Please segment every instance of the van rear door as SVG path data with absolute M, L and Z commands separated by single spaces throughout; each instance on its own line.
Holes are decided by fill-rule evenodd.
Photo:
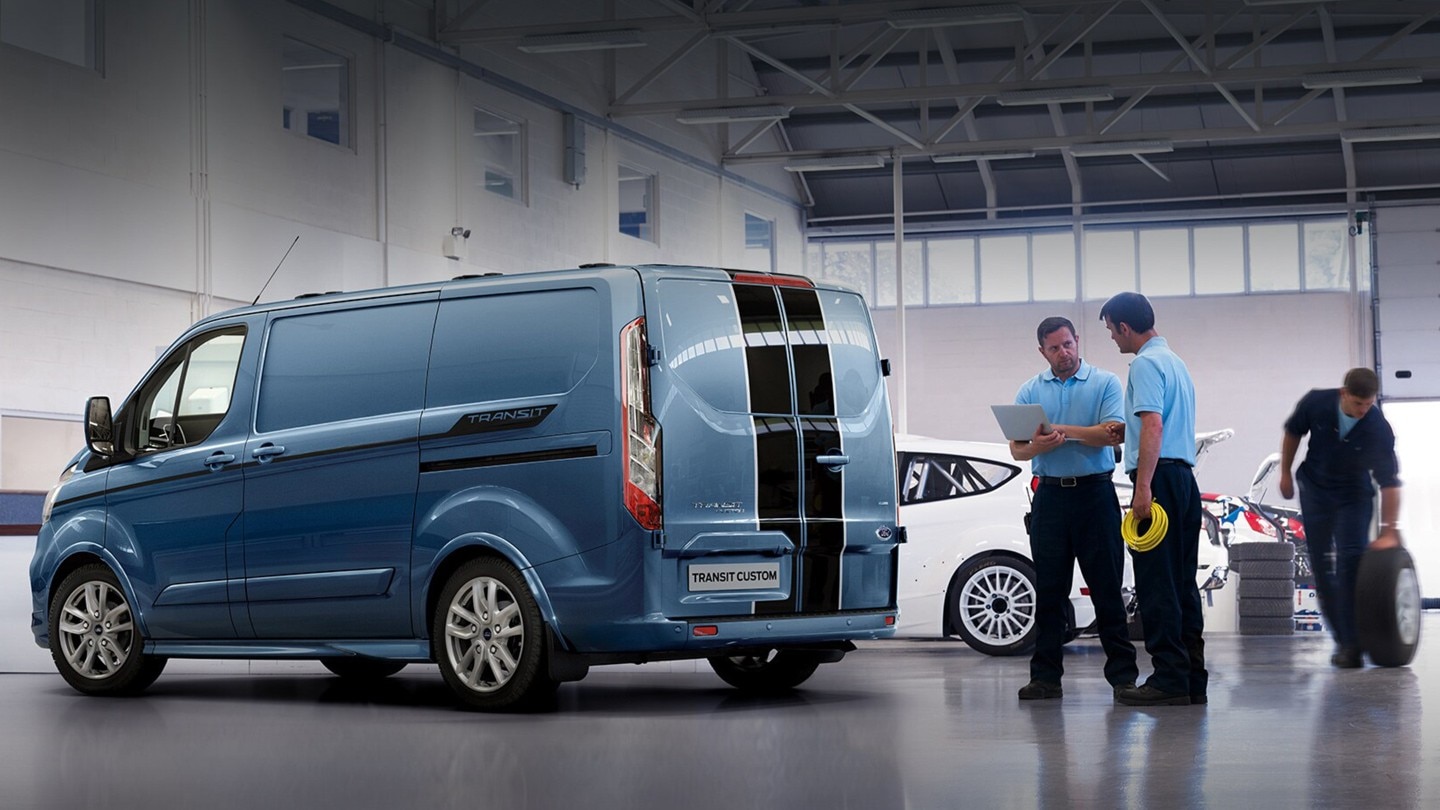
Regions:
M 895 561 L 895 476 L 890 414 L 872 329 L 863 299 L 851 292 L 817 289 L 799 277 L 713 272 L 713 278 L 659 277 L 647 291 L 648 337 L 659 358 L 651 373 L 652 397 L 660 426 L 667 609 L 672 616 L 789 615 L 892 607 Z

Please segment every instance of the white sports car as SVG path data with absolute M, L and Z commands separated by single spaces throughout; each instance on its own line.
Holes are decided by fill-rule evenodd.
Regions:
M 914 637 L 959 636 L 973 649 L 991 655 L 1017 655 L 1029 653 L 1035 638 L 1035 579 L 1024 515 L 1030 510 L 1031 476 L 1026 466 L 1012 460 L 1006 444 L 936 439 L 899 434 L 896 439 L 900 480 L 900 519 L 908 534 L 900 553 L 897 635 Z M 1211 589 L 1224 584 L 1225 554 L 1214 518 L 1208 511 L 1198 579 Z M 1068 615 L 1071 639 L 1093 629 L 1094 611 L 1077 566 Z M 1196 436 L 1200 452 L 1234 434 L 1226 430 Z M 1119 473 L 1116 477 L 1122 508 L 1129 504 L 1129 482 Z M 1133 583 L 1127 554 L 1125 584 Z

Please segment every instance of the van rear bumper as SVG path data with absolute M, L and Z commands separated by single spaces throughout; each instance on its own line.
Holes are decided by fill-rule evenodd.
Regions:
M 633 622 L 598 626 L 575 632 L 575 628 L 566 628 L 571 651 L 595 659 L 590 663 L 616 663 L 703 658 L 745 649 L 816 648 L 838 647 L 849 641 L 888 638 L 895 634 L 896 609 L 847 611 L 814 615 L 719 617 L 698 617 L 673 620 L 663 617 L 651 617 Z M 697 628 L 703 628 L 704 635 L 697 635 Z

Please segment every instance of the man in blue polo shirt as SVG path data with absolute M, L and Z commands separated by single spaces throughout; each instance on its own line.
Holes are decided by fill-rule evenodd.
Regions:
M 1157 545 L 1142 552 L 1131 548 L 1136 580 L 1136 594 L 1145 635 L 1145 646 L 1152 659 L 1153 673 L 1142 686 L 1116 691 L 1115 700 L 1124 705 L 1154 706 L 1205 703 L 1209 676 L 1204 665 L 1202 602 L 1195 579 L 1202 505 L 1192 469 L 1195 461 L 1195 391 L 1187 367 L 1155 330 L 1153 308 L 1142 294 L 1127 291 L 1111 297 L 1101 309 L 1101 316 L 1121 353 L 1136 355 L 1130 366 L 1124 406 L 1126 442 L 1123 463 L 1134 484 L 1131 508 L 1138 525 L 1147 526 L 1155 504 L 1166 512 L 1169 526 Z
M 1379 483 L 1381 498 L 1381 523 L 1373 545 L 1378 548 L 1401 545 L 1396 525 L 1400 507 L 1400 484 L 1393 429 L 1375 404 L 1379 389 L 1378 376 L 1369 368 L 1355 368 L 1346 373 L 1340 389 L 1315 389 L 1304 395 L 1284 425 L 1280 469 L 1280 493 L 1287 498 L 1295 497 L 1295 482 L 1290 472 L 1303 435 L 1310 434 L 1307 454 L 1298 475 L 1302 513 L 1321 611 L 1337 645 L 1331 664 L 1342 669 L 1363 667 L 1362 653 L 1356 636 L 1354 598 L 1360 560 L 1366 550 L 1374 508 L 1374 481 Z M 1330 553 L 1334 551 L 1333 571 Z
M 1105 424 L 1120 425 L 1122 394 L 1117 376 L 1082 361 L 1074 325 L 1064 317 L 1050 317 L 1036 328 L 1040 351 L 1050 368 L 1023 383 L 1016 396 L 1016 404 L 1040 404 L 1052 426 L 1049 433 L 1037 431 L 1029 441 L 1012 441 L 1009 446 L 1015 460 L 1031 460 L 1032 472 L 1039 480 L 1032 506 L 1030 541 L 1037 582 L 1037 639 L 1031 662 L 1031 679 L 1018 693 L 1021 700 L 1061 698 L 1062 650 L 1066 633 L 1066 606 L 1077 561 L 1090 592 L 1102 646 L 1106 654 L 1105 677 L 1116 690 L 1133 687 L 1138 674 L 1135 648 L 1129 640 L 1121 591 L 1124 558 L 1120 530 L 1120 510 L 1113 482 L 1115 434 Z

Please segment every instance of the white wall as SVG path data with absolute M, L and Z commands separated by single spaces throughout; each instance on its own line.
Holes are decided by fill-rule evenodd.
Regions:
M 747 170 L 749 179 L 769 183 L 770 194 L 706 168 L 720 160 L 719 129 L 632 120 L 635 138 L 587 126 L 587 181 L 577 189 L 562 180 L 562 114 L 534 92 L 521 97 L 281 0 L 135 0 L 106 7 L 102 70 L 89 71 L 5 44 L 0 50 L 0 413 L 77 418 L 87 395 L 124 396 L 165 346 L 191 321 L 253 300 L 297 234 L 301 238 L 261 300 L 280 300 L 305 292 L 418 283 L 479 271 L 523 272 L 600 261 L 741 265 L 746 210 L 775 219 L 780 268 L 799 268 L 803 251 L 802 212 L 784 198 L 794 180 L 776 168 Z M 351 65 L 350 146 L 341 147 L 282 128 L 282 46 L 286 36 L 344 55 Z M 520 203 L 483 191 L 468 173 L 470 110 L 477 105 L 516 117 L 528 124 L 528 196 Z M 487 68 L 530 83 L 601 120 L 609 99 L 605 59 L 593 55 L 540 62 L 517 52 L 486 56 Z M 617 165 L 621 160 L 653 169 L 659 177 L 656 243 L 621 235 L 616 224 Z M 344 0 L 340 5 L 364 17 L 424 29 L 417 5 L 399 0 Z M 716 86 L 714 49 L 701 49 L 664 81 Z M 616 56 L 619 83 L 628 87 L 661 55 Z M 463 261 L 443 257 L 443 239 L 455 225 L 472 230 Z M 24 480 L 51 479 L 64 458 L 37 458 Z
M 1236 436 L 1212 449 L 1197 473 L 1202 490 L 1244 494 L 1261 459 L 1280 448 L 1282 424 L 1301 395 L 1311 388 L 1338 386 L 1346 369 L 1362 364 L 1363 308 L 1349 292 L 1154 299 L 1157 330 L 1188 365 L 1197 390 L 1197 431 L 1234 428 Z M 909 431 L 947 439 L 1002 440 L 988 405 L 1011 401 L 1022 382 L 1047 367 L 1037 348 L 1035 329 L 1046 316 L 1067 316 L 1078 328 L 1083 358 L 1118 375 L 1124 382 L 1131 356 L 1119 354 L 1098 316 L 1103 300 L 1080 303 L 992 305 L 977 307 L 936 307 L 906 310 L 907 336 Z M 883 351 L 893 358 L 897 349 L 894 310 L 880 310 L 874 315 Z

